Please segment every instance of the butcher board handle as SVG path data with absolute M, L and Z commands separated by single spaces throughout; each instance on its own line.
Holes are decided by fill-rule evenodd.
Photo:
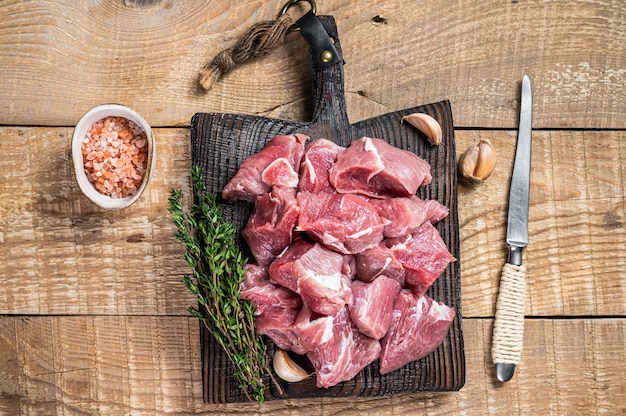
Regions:
M 353 139 L 351 126 L 347 115 L 345 99 L 343 66 L 344 62 L 336 24 L 333 16 L 317 16 L 310 10 L 295 23 L 309 45 L 313 90 L 314 107 L 312 120 L 312 124 L 328 126 L 323 133 L 324 137 L 342 144 L 347 144 Z

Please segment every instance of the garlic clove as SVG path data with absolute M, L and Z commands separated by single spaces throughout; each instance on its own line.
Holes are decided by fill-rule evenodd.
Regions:
M 308 378 L 311 374 L 307 373 L 303 368 L 293 361 L 286 351 L 277 348 L 273 358 L 273 366 L 276 373 L 282 380 L 289 382 L 298 382 Z
M 462 176 L 471 182 L 481 182 L 487 179 L 493 172 L 495 168 L 497 159 L 494 147 L 488 139 L 481 139 L 479 142 L 472 145 L 461 155 L 459 162 L 459 171 Z
M 421 131 L 425 135 L 426 135 L 430 143 L 434 145 L 438 145 L 442 143 L 443 134 L 441 126 L 438 121 L 428 114 L 422 113 L 413 113 L 406 116 L 402 117 L 401 121 L 406 121 L 414 127 Z

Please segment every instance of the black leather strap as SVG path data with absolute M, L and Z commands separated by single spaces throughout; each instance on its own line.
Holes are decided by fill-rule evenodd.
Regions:
M 322 71 L 342 61 L 342 57 L 334 46 L 333 41 L 324 28 L 316 15 L 311 10 L 294 23 L 300 28 L 300 30 L 303 36 L 310 46 L 311 56 L 317 70 Z

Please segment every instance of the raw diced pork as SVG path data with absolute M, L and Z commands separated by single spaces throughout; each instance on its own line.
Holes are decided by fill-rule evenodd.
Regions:
M 322 275 L 313 272 L 305 274 L 298 279 L 298 291 L 304 302 L 310 305 L 315 312 L 326 315 L 331 315 L 335 313 L 346 305 L 352 303 L 352 293 L 350 289 L 350 279 L 344 274 Z
M 405 270 L 401 263 L 396 259 L 392 251 L 381 241 L 377 246 L 359 253 L 354 256 L 356 264 L 356 278 L 364 282 L 371 282 L 377 277 L 382 274 L 397 281 L 403 285 L 405 278 Z
M 449 209 L 435 200 L 423 200 L 415 196 L 408 198 L 393 198 L 385 200 L 372 199 L 370 203 L 376 207 L 380 216 L 390 222 L 384 229 L 384 236 L 392 238 L 404 236 L 410 234 L 427 221 L 435 223 L 446 217 L 449 213 Z
M 397 148 L 380 139 L 365 137 L 352 142 L 348 148 L 338 156 L 336 164 L 331 168 L 329 177 L 330 183 L 341 193 L 357 193 L 372 197 L 407 197 L 415 194 L 418 188 L 431 182 L 430 165 L 412 152 Z
M 262 313 L 256 317 L 256 330 L 258 334 L 268 336 L 280 349 L 293 351 L 300 355 L 306 352 L 302 347 L 300 343 L 300 335 L 298 330 L 294 325 L 295 320 L 301 308 L 284 308 L 276 306 L 268 308 Z
M 383 239 L 383 230 L 386 223 L 381 219 L 376 210 L 365 198 L 351 194 L 336 194 L 324 193 L 316 194 L 305 192 L 300 192 L 297 197 L 300 208 L 300 214 L 298 220 L 297 230 L 306 232 L 327 247 L 344 254 L 354 254 L 375 246 Z
M 307 254 L 315 245 L 301 238 L 296 238 L 289 247 L 272 262 L 269 267 L 269 271 L 270 281 L 287 288 L 293 291 L 297 291 L 297 281 L 302 273 L 302 268 L 301 263 L 308 264 L 309 260 Z M 335 260 L 332 256 L 331 260 Z M 331 267 L 333 266 L 331 261 Z
M 242 284 L 240 292 L 240 298 L 251 301 L 258 315 L 272 307 L 279 307 L 285 309 L 297 309 L 301 307 L 302 303 L 301 298 L 294 292 L 284 287 L 271 283 L 268 276 L 267 268 L 252 264 L 246 265 L 246 279 Z
M 308 304 L 304 303 L 294 323 L 298 332 L 300 339 L 300 344 L 306 352 L 311 351 L 320 345 L 329 341 L 332 337 L 334 320 L 333 316 L 320 315 L 312 311 Z
M 270 193 L 257 196 L 255 202 L 254 207 L 242 234 L 258 264 L 263 266 L 267 265 L 291 243 L 298 216 L 298 207 L 295 195 L 296 189 L 274 186 Z
M 418 229 L 408 236 L 395 239 L 388 239 L 387 243 L 395 256 L 405 269 L 405 283 L 418 295 L 424 294 L 427 290 L 446 268 L 448 264 L 456 260 L 449 252 L 437 229 L 430 222 L 426 222 Z
M 231 202 L 239 200 L 254 202 L 255 197 L 269 192 L 273 185 L 296 188 L 298 185 L 298 173 L 306 141 L 308 137 L 302 134 L 286 136 L 279 135 L 271 139 L 261 151 L 249 157 L 243 162 L 235 175 L 222 191 L 223 198 Z
M 297 292 L 310 307 L 313 311 L 323 314 L 333 314 L 351 301 L 350 278 L 344 273 L 345 267 L 345 259 L 343 255 L 330 250 L 317 243 L 311 243 L 301 238 L 295 240 L 269 267 L 269 273 L 271 281 Z
M 300 170 L 299 192 L 312 192 L 314 193 L 327 192 L 331 193 L 336 192 L 330 183 L 328 178 L 330 169 L 336 161 L 338 154 L 346 149 L 338 145 L 331 141 L 324 139 L 319 139 L 310 143 L 305 150 Z
M 400 283 L 383 275 L 376 278 L 372 283 L 366 283 L 359 281 L 352 282 L 353 302 L 349 309 L 351 319 L 355 324 L 360 332 L 374 339 L 381 339 L 387 332 L 391 323 L 392 312 L 396 298 L 401 289 Z
M 385 374 L 400 368 L 408 363 L 424 357 L 436 349 L 443 341 L 455 316 L 455 310 L 441 303 L 434 301 L 426 295 L 419 297 L 409 291 L 403 290 L 398 296 L 393 310 L 391 326 L 387 334 L 381 341 L 380 368 L 380 373 Z
M 329 341 L 318 346 L 306 354 L 316 370 L 316 386 L 328 388 L 341 382 L 352 379 L 363 369 L 379 357 L 381 346 L 378 340 L 371 339 L 360 333 L 356 327 L 351 321 L 347 308 L 343 308 L 333 316 L 333 334 Z
M 254 202 L 254 208 L 242 233 L 257 263 L 246 265 L 246 279 L 241 286 L 240 295 L 255 306 L 257 332 L 270 338 L 279 348 L 307 356 L 316 370 L 317 386 L 327 388 L 351 379 L 372 362 L 380 358 L 380 373 L 388 373 L 430 353 L 442 342 L 455 315 L 454 310 L 423 295 L 432 283 L 454 259 L 433 224 L 448 215 L 448 209 L 435 201 L 424 201 L 414 195 L 418 188 L 432 181 L 429 164 L 411 152 L 395 148 L 382 140 L 365 137 L 354 141 L 347 149 L 325 139 L 315 140 L 305 148 L 307 136 L 298 134 L 291 136 L 276 136 L 258 153 L 246 159 L 233 179 L 223 190 L 223 197 L 230 201 L 242 200 Z

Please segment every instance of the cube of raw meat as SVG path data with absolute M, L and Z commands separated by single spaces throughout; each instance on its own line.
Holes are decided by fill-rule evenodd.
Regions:
M 301 134 L 287 136 L 279 135 L 271 139 L 261 151 L 245 159 L 236 174 L 224 188 L 222 192 L 223 198 L 231 202 L 242 200 L 253 202 L 257 196 L 268 193 L 273 185 L 296 188 L 298 184 L 298 174 L 305 144 L 309 137 Z
M 446 268 L 448 264 L 456 260 L 449 252 L 437 229 L 430 222 L 426 222 L 418 229 L 408 236 L 395 239 L 388 239 L 387 243 L 394 255 L 403 266 L 405 270 L 405 284 L 410 286 L 416 295 L 423 295 L 427 290 Z
M 384 274 L 388 277 L 398 281 L 402 285 L 405 280 L 405 270 L 403 266 L 395 257 L 392 251 L 386 246 L 384 242 L 380 242 L 377 246 L 359 253 L 354 256 L 356 264 L 356 274 L 355 278 L 365 282 L 371 282 L 380 275 Z
M 331 193 L 336 192 L 330 183 L 328 178 L 330 169 L 336 161 L 338 154 L 346 149 L 329 140 L 325 139 L 319 139 L 313 141 L 306 147 L 300 169 L 299 191 L 316 193 L 325 192 Z
M 300 344 L 306 352 L 311 351 L 320 345 L 329 341 L 332 337 L 334 320 L 333 316 L 324 315 L 318 314 L 311 310 L 308 304 L 304 303 L 294 323 L 298 332 L 300 340 Z
M 240 295 L 241 298 L 251 301 L 256 311 L 257 316 L 272 307 L 279 307 L 285 309 L 297 309 L 301 307 L 302 301 L 299 295 L 288 289 L 270 282 L 267 268 L 252 264 L 245 265 L 246 273 L 246 280 L 241 284 Z
M 353 304 L 349 308 L 350 316 L 360 332 L 374 339 L 381 339 L 387 332 L 391 323 L 392 312 L 396 298 L 401 289 L 400 283 L 383 275 L 377 277 L 372 283 L 366 283 L 359 281 L 352 281 Z
M 268 270 L 271 282 L 278 284 L 293 291 L 297 291 L 297 280 L 303 272 L 302 269 L 305 268 L 310 260 L 306 254 L 313 248 L 314 244 L 302 238 L 296 238 L 287 248 L 284 252 L 279 255 L 270 265 Z M 304 267 L 300 264 L 305 263 Z
M 313 272 L 305 274 L 298 279 L 298 292 L 302 298 L 302 300 L 311 306 L 312 310 L 320 314 L 331 315 L 335 313 L 346 305 L 352 303 L 352 292 L 350 288 L 351 281 L 348 276 L 343 274 L 323 275 Z
M 243 237 L 247 243 L 258 265 L 266 266 L 291 243 L 294 235 L 299 211 L 295 196 L 296 190 L 292 188 L 274 186 L 270 192 L 256 197 L 254 207 L 242 232 Z
M 389 331 L 381 341 L 380 368 L 380 373 L 385 374 L 401 368 L 408 363 L 424 357 L 434 351 L 443 341 L 455 316 L 455 310 L 442 303 L 437 302 L 425 295 L 419 297 L 407 290 L 402 290 L 397 298 L 392 315 L 392 321 Z
M 409 151 L 397 148 L 380 139 L 364 137 L 352 142 L 346 150 L 338 155 L 337 161 L 330 171 L 329 179 L 334 188 L 343 193 L 357 193 L 372 197 L 408 197 L 415 194 L 420 186 L 429 184 L 432 180 L 430 166 L 426 161 Z
M 335 251 L 346 254 L 355 254 L 377 245 L 383 238 L 383 232 L 386 222 L 381 219 L 376 210 L 366 199 L 357 195 L 347 194 L 337 194 L 323 193 L 315 194 L 301 191 L 297 196 L 300 213 L 296 230 L 306 232 L 318 241 Z
M 306 352 L 300 343 L 300 334 L 294 323 L 301 308 L 283 308 L 278 306 L 274 306 L 266 309 L 259 315 L 255 318 L 257 334 L 265 335 L 271 339 L 280 349 L 292 351 L 298 354 L 303 354 Z
M 379 342 L 360 333 L 356 327 L 351 321 L 347 308 L 343 308 L 332 317 L 333 321 L 332 329 L 333 333 L 329 341 L 321 344 L 306 354 L 316 371 L 316 386 L 327 388 L 344 381 L 352 379 L 363 369 L 379 357 L 381 346 Z
M 435 200 L 423 200 L 415 196 L 408 198 L 393 198 L 385 200 L 372 199 L 370 203 L 376 207 L 380 216 L 389 221 L 384 230 L 384 237 L 395 238 L 410 234 L 421 226 L 424 222 L 428 221 L 432 223 L 436 223 L 448 215 L 449 209 Z
M 323 314 L 333 314 L 347 303 L 351 302 L 350 278 L 344 273 L 346 260 L 344 255 L 330 250 L 318 243 L 312 243 L 298 237 L 269 267 L 270 281 L 286 287 L 299 294 L 304 301 L 308 303 L 313 311 Z

